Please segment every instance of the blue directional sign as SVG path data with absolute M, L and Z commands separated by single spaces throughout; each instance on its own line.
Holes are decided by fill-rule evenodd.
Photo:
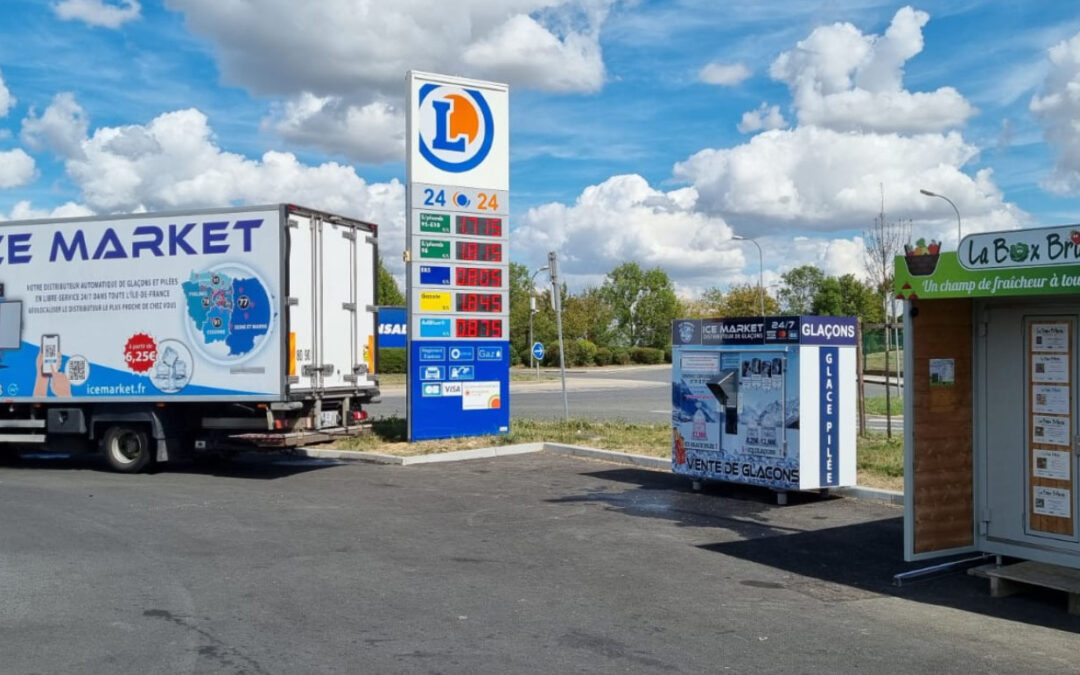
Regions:
M 535 342 L 532 346 L 532 353 L 534 357 L 537 361 L 541 361 L 545 355 L 545 350 L 544 345 L 540 342 Z

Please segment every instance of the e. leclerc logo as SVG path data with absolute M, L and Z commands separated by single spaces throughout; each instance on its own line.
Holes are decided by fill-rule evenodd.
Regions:
M 446 172 L 459 173 L 474 169 L 486 158 L 492 146 L 494 127 L 492 114 L 489 105 L 479 90 L 427 83 L 419 89 L 419 152 L 433 166 Z

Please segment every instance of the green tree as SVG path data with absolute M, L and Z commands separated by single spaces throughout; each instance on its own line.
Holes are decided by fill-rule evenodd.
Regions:
M 402 306 L 406 305 L 406 300 L 394 277 L 384 266 L 381 257 L 378 260 L 378 285 L 377 304 L 380 306 Z
M 712 316 L 731 317 L 749 317 L 760 316 L 762 312 L 762 298 L 760 285 L 747 283 L 732 286 L 717 300 L 716 311 Z M 764 301 L 765 316 L 779 314 L 780 308 L 775 298 L 765 292 Z
M 785 272 L 781 277 L 782 284 L 777 294 L 781 309 L 784 313 L 797 315 L 808 314 L 812 311 L 814 298 L 826 276 L 816 265 L 804 265 Z
M 614 318 L 614 313 L 600 288 L 590 287 L 575 295 L 566 296 L 563 301 L 564 340 L 585 339 L 599 346 L 607 346 L 610 341 Z
M 613 312 L 616 342 L 626 346 L 646 346 L 664 348 L 670 341 L 670 323 L 675 317 L 679 306 L 671 281 L 666 272 L 659 268 L 644 271 L 637 262 L 626 262 L 609 272 L 601 289 L 602 296 Z
M 839 277 L 825 277 L 813 299 L 812 310 L 814 314 L 834 316 L 857 316 L 865 322 L 876 323 L 883 321 L 883 309 L 875 289 L 861 282 L 852 273 Z

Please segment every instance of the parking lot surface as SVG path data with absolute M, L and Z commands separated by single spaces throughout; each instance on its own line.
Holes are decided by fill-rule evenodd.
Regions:
M 874 502 L 795 495 L 790 506 L 776 507 L 769 492 L 721 485 L 699 494 L 669 474 L 541 453 L 485 460 L 404 467 L 260 457 L 139 476 L 112 475 L 94 460 L 30 461 L 0 468 L 0 671 L 7 673 L 585 673 L 608 672 L 764 673 L 1060 673 L 1080 670 L 1080 618 L 1066 614 L 1064 597 L 1050 592 L 990 599 L 986 582 L 958 573 L 896 588 L 890 577 L 902 570 L 902 509 Z

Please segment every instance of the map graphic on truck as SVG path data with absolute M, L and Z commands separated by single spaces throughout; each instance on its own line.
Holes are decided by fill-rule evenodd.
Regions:
M 272 305 L 265 286 L 252 271 L 230 266 L 216 270 L 198 272 L 192 271 L 188 281 L 182 282 L 189 317 L 193 323 L 192 338 L 200 337 L 208 356 L 233 360 L 250 355 L 271 329 Z

